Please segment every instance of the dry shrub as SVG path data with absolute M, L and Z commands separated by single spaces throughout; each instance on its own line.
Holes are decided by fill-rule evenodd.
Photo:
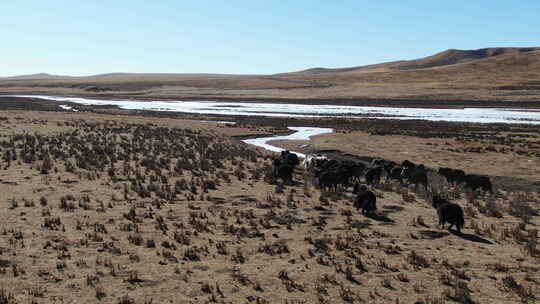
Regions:
M 403 187 L 399 189 L 401 190 L 399 191 L 402 197 L 402 200 L 405 202 L 412 202 L 416 201 L 416 199 L 414 195 L 410 193 L 409 194 L 409 190 L 407 187 Z
M 529 255 L 533 257 L 537 257 L 540 253 L 537 247 L 538 239 L 538 230 L 534 229 L 529 231 L 528 230 L 528 235 L 526 238 L 525 243 L 523 246 L 524 251 Z
M 341 286 L 339 292 L 341 298 L 344 302 L 349 303 L 360 303 L 365 302 L 360 297 L 349 288 L 347 287 Z
M 289 292 L 293 292 L 297 290 L 300 291 L 305 292 L 304 287 L 303 285 L 298 283 L 294 280 L 292 279 L 288 276 L 288 272 L 284 270 L 283 270 L 279 272 L 278 277 L 282 282 L 285 286 L 287 291 Z
M 258 251 L 262 253 L 265 253 L 272 256 L 281 254 L 288 253 L 290 252 L 285 240 L 278 240 L 272 244 L 268 244 L 260 245 Z
M 527 288 L 517 282 L 513 277 L 514 276 L 507 276 L 502 279 L 503 286 L 502 289 L 507 292 L 511 291 L 515 293 L 521 300 L 524 303 L 528 303 L 537 299 L 534 291 L 532 287 Z
M 406 282 L 404 283 L 410 282 L 410 280 L 408 276 L 404 273 L 399 273 L 396 277 L 396 279 L 402 282 Z
M 472 297 L 470 293 L 469 289 L 461 284 L 457 284 L 454 288 L 450 289 L 447 289 L 444 294 L 447 298 L 452 300 L 458 303 L 467 304 L 475 304 L 477 303 Z
M 106 298 L 106 293 L 103 287 L 99 286 L 95 288 L 95 295 L 98 300 L 102 300 L 105 296 Z
M 125 295 L 118 299 L 118 304 L 134 304 L 136 303 L 135 300 L 128 295 Z
M 498 218 L 502 218 L 503 216 L 501 210 L 503 210 L 501 206 L 494 198 L 490 197 L 487 201 L 484 208 L 478 210 L 486 215 L 492 217 Z
M 515 199 L 510 201 L 508 205 L 508 213 L 513 216 L 520 218 L 524 223 L 529 223 L 531 218 L 534 216 L 538 216 L 539 215 L 538 210 L 535 209 L 530 206 L 530 204 L 525 201 L 517 199 L 519 198 L 519 197 Z
M 1 289 L 0 290 L 0 304 L 16 304 L 17 302 L 14 297 L 13 294 L 6 292 L 3 288 Z
M 439 297 L 429 296 L 423 299 L 419 299 L 413 304 L 446 304 L 446 300 L 445 297 Z
M 419 255 L 413 250 L 407 257 L 407 259 L 408 263 L 416 267 L 422 268 L 426 268 L 430 267 L 430 265 L 427 259 L 424 257 L 420 255 Z
M 332 238 L 328 237 L 323 237 L 314 239 L 310 237 L 305 238 L 305 240 L 309 243 L 314 246 L 314 247 L 315 252 L 322 253 L 332 252 L 331 246 L 333 242 Z
M 328 197 L 328 196 L 327 192 L 323 190 L 320 195 L 319 197 L 319 201 L 323 206 L 327 205 L 326 206 L 330 204 Z

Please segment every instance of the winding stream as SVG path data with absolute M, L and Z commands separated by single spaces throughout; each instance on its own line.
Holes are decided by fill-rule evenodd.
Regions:
M 269 144 L 267 142 L 275 140 L 309 140 L 311 136 L 319 135 L 323 134 L 332 133 L 334 129 L 330 128 L 303 127 L 289 127 L 289 129 L 297 132 L 289 135 L 283 136 L 264 137 L 244 140 L 242 142 L 264 148 L 271 151 L 279 152 L 286 150 Z M 305 154 L 293 151 L 290 151 L 298 155 L 301 158 L 305 158 Z

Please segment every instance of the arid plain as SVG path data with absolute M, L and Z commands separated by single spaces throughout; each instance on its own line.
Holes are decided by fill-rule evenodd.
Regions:
M 58 77 L 42 74 L 0 79 L 0 94 L 24 93 L 60 95 L 72 95 L 101 98 L 113 97 L 143 99 L 252 100 L 294 101 L 298 102 L 343 103 L 359 105 L 366 104 L 382 105 L 389 104 L 417 104 L 433 106 L 512 104 L 518 106 L 534 106 L 540 93 L 540 48 L 488 48 L 476 50 L 449 50 L 427 57 L 414 60 L 406 60 L 365 66 L 336 69 L 316 68 L 303 71 L 270 75 L 175 74 L 109 74 L 86 77 Z
M 540 129 L 533 125 L 490 125 L 417 121 L 230 117 L 133 111 L 107 107 L 73 105 L 79 113 L 60 109 L 56 103 L 25 98 L 0 97 L 0 211 L 0 303 L 333 303 L 535 303 L 540 292 L 538 233 L 540 192 Z M 485 50 L 478 59 L 475 54 L 451 51 L 428 59 L 375 66 L 327 71 L 319 69 L 273 76 L 173 75 L 114 75 L 91 78 L 68 78 L 29 80 L 0 79 L 0 93 L 17 93 L 130 98 L 190 98 L 264 100 L 356 104 L 458 106 L 469 105 L 537 107 L 540 53 L 536 50 Z M 430 173 L 430 188 L 446 193 L 465 210 L 465 227 L 462 235 L 439 228 L 427 191 L 391 182 L 374 186 L 378 207 L 376 216 L 365 217 L 353 208 L 351 188 L 321 192 L 310 173 L 300 166 L 294 174 L 295 184 L 282 186 L 271 175 L 273 153 L 241 143 L 238 138 L 286 132 L 289 125 L 332 127 L 336 132 L 300 142 L 285 141 L 274 144 L 300 152 L 325 152 L 332 156 L 351 159 L 380 157 L 398 162 L 407 159 L 433 168 L 444 167 L 462 168 L 468 173 L 488 174 L 496 187 L 492 195 L 449 186 L 441 175 Z M 235 121 L 235 125 L 207 121 Z

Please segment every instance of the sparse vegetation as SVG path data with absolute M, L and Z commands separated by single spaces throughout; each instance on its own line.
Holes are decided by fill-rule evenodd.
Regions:
M 125 118 L 105 115 L 60 116 L 53 113 L 25 112 L 28 118 L 0 120 L 3 126 L 20 128 L 20 132 L 0 130 L 0 151 L 4 197 L 1 201 L 0 225 L 0 303 L 22 303 L 29 295 L 36 303 L 49 302 L 58 294 L 77 301 L 124 303 L 157 303 L 165 299 L 226 303 L 248 301 L 256 303 L 331 303 L 335 298 L 352 303 L 364 301 L 436 303 L 450 302 L 477 303 L 490 302 L 492 295 L 475 289 L 481 284 L 521 301 L 536 300 L 536 262 L 539 255 L 537 246 L 538 194 L 500 190 L 492 196 L 464 192 L 441 182 L 438 189 L 446 191 L 464 207 L 466 223 L 462 237 L 437 228 L 437 217 L 424 190 L 388 183 L 373 188 L 377 196 L 378 211 L 369 217 L 361 215 L 352 206 L 351 187 L 343 186 L 340 191 L 321 191 L 300 165 L 294 173 L 299 184 L 283 185 L 268 178 L 272 157 L 270 153 L 248 147 L 225 136 L 231 132 L 261 132 L 251 125 L 211 127 L 184 125 L 173 119 L 160 121 L 133 116 Z M 163 290 L 168 283 L 178 286 L 173 295 Z M 28 288 L 27 282 L 40 282 L 39 287 Z M 465 251 L 471 262 L 459 260 Z M 505 223 L 493 213 L 499 211 Z M 440 290 L 430 297 L 430 290 Z M 492 262 L 495 254 L 501 261 Z

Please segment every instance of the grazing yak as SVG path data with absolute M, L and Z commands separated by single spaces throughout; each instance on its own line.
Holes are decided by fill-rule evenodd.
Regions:
M 457 185 L 458 181 L 462 179 L 465 175 L 465 174 L 464 170 L 441 167 L 438 171 L 438 174 L 444 176 L 449 184 L 454 186 Z
M 403 183 L 402 172 L 403 169 L 401 167 L 397 166 L 396 166 L 387 171 L 386 180 L 386 182 L 388 182 L 392 180 L 396 180 L 400 182 L 401 184 Z
M 493 187 L 489 177 L 484 175 L 467 174 L 463 176 L 458 180 L 458 183 L 465 183 L 465 187 L 469 188 L 474 191 L 479 188 L 480 188 L 484 191 L 488 192 L 493 193 Z
M 357 210 L 361 209 L 361 213 L 365 215 L 373 212 L 377 210 L 376 203 L 376 198 L 375 194 L 371 191 L 369 191 L 365 185 L 361 185 L 357 182 L 352 192 L 356 194 L 353 205 Z
M 382 167 L 382 168 L 385 172 L 388 175 L 392 169 L 396 166 L 397 166 L 397 163 L 393 161 L 377 158 L 378 159 L 373 159 L 370 166 L 372 168 L 378 167 Z
M 319 167 L 325 162 L 329 159 L 325 156 L 320 154 L 307 154 L 303 162 L 304 167 L 310 171 L 314 170 Z
M 296 154 L 289 151 L 282 151 L 279 159 L 273 159 L 272 169 L 273 177 L 282 179 L 283 183 L 291 183 L 293 179 L 294 170 L 296 166 L 300 163 L 298 156 Z
M 408 160 L 406 160 L 402 162 L 401 167 L 405 169 L 406 168 L 410 169 L 414 169 L 418 166 L 416 164 Z
M 293 166 L 287 163 L 285 163 L 280 159 L 276 159 L 273 161 L 272 172 L 274 177 L 282 179 L 283 183 L 291 183 L 293 178 L 294 168 Z
M 354 166 L 349 166 L 342 164 L 337 167 L 320 172 L 318 176 L 320 188 L 323 189 L 334 187 L 335 190 L 337 190 L 337 187 L 341 185 L 347 187 L 350 183 L 352 179 L 356 174 L 358 168 Z
M 281 152 L 281 159 L 283 162 L 293 166 L 294 167 L 295 167 L 300 164 L 300 161 L 297 154 L 291 152 L 287 150 Z
M 414 184 L 416 188 L 419 184 L 423 185 L 426 190 L 427 190 L 428 186 L 428 180 L 427 173 L 424 167 L 422 165 L 422 167 L 414 169 L 410 167 L 404 167 L 402 170 L 401 175 L 403 179 L 407 181 L 408 184 Z
M 368 169 L 365 175 L 366 183 L 371 186 L 379 183 L 382 172 L 382 167 L 380 166 L 379 166 L 372 168 Z
M 384 159 L 379 158 L 375 158 L 374 160 L 373 158 L 370 164 L 370 167 L 374 167 L 383 166 L 383 165 L 385 161 Z
M 332 189 L 336 190 L 340 186 L 348 187 L 351 182 L 358 181 L 362 175 L 365 168 L 364 163 L 348 160 L 324 159 L 311 158 L 309 165 L 309 169 L 317 179 L 320 188 L 324 190 L 328 190 Z
M 319 181 L 319 186 L 321 190 L 331 190 L 332 188 L 337 191 L 338 186 L 344 182 L 344 177 L 339 173 L 341 172 L 331 171 L 325 171 L 320 174 L 320 175 L 318 179 Z
M 366 168 L 365 164 L 364 164 L 360 162 L 349 161 L 344 163 L 344 164 L 348 169 L 348 171 L 350 175 L 350 182 L 358 182 L 364 174 L 364 172 Z
M 462 208 L 457 204 L 449 202 L 448 200 L 439 195 L 436 195 L 432 197 L 433 207 L 436 208 L 439 221 L 439 224 L 444 230 L 444 226 L 447 222 L 451 224 L 448 228 L 449 231 L 453 226 L 456 226 L 458 233 L 461 233 L 461 230 L 464 226 L 464 214 Z

